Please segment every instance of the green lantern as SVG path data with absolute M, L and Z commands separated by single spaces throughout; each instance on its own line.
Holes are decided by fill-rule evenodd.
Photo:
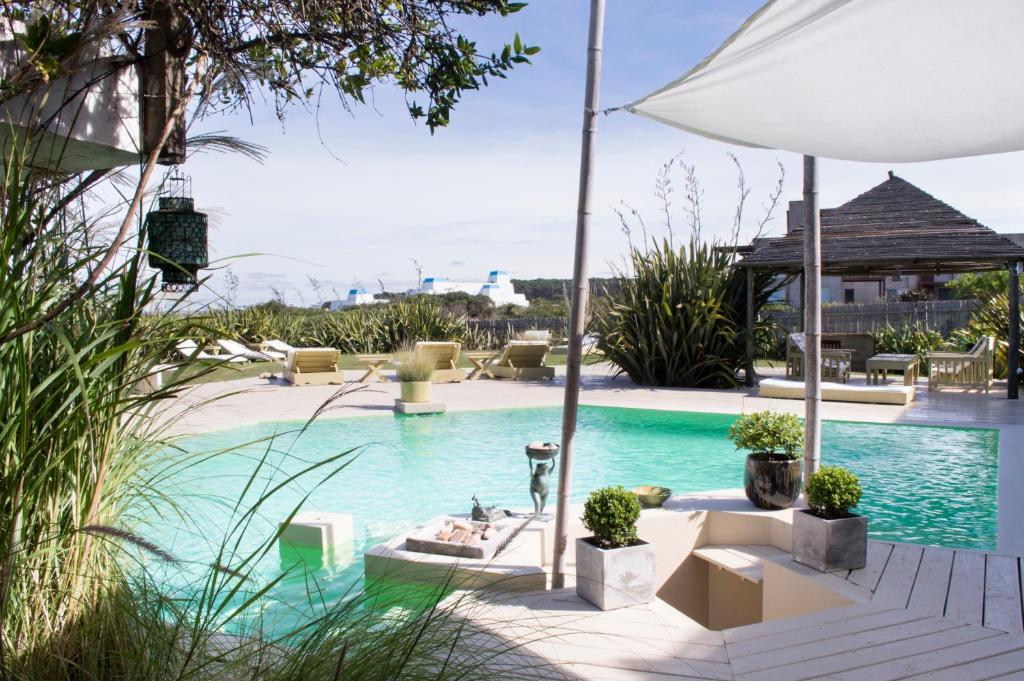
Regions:
M 190 292 L 198 288 L 197 271 L 208 266 L 207 233 L 207 214 L 194 211 L 194 200 L 189 196 L 161 196 L 156 210 L 149 212 L 146 218 L 146 227 L 149 239 L 149 266 L 162 271 L 162 291 Z

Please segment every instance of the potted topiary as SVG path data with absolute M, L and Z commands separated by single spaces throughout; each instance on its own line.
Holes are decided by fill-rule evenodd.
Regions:
M 431 378 L 436 364 L 431 358 L 411 352 L 404 352 L 396 356 L 397 364 L 396 374 L 401 384 L 400 400 L 404 402 L 415 403 L 422 403 L 429 402 L 431 398 Z
M 584 506 L 583 525 L 594 534 L 576 540 L 577 595 L 601 609 L 606 610 L 650 602 L 654 599 L 655 561 L 653 545 L 637 538 L 637 523 L 642 509 L 636 495 L 620 486 L 599 489 L 591 493 Z
M 744 489 L 749 500 L 759 508 L 775 510 L 787 508 L 795 502 L 801 491 L 802 474 L 799 457 L 803 446 L 803 427 L 795 415 L 763 411 L 741 416 L 731 427 L 728 438 L 733 441 L 737 449 L 749 450 L 746 460 L 744 476 Z
M 792 554 L 795 561 L 825 572 L 863 568 L 866 563 L 868 517 L 850 513 L 850 509 L 856 506 L 861 497 L 861 488 L 857 476 L 847 469 L 837 466 L 824 466 L 808 478 L 806 489 L 808 509 L 795 512 L 793 517 L 792 538 Z

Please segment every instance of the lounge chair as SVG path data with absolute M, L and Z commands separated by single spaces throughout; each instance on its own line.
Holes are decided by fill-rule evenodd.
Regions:
M 286 357 L 288 352 L 296 349 L 295 347 L 285 342 L 278 340 L 267 340 L 260 344 L 261 349 L 265 351 L 272 351 L 281 353 L 283 357 Z
M 967 353 L 945 352 L 932 352 L 927 355 L 929 376 L 928 381 L 929 391 L 943 386 L 982 387 L 988 393 L 994 381 L 994 358 L 995 338 L 990 336 L 984 336 Z
M 250 360 L 244 357 L 235 355 L 216 355 L 203 351 L 192 339 L 183 339 L 177 343 L 175 347 L 176 351 L 183 359 L 192 360 L 226 362 L 236 364 L 246 363 Z
M 836 347 L 836 341 L 828 342 L 829 348 L 824 340 L 820 351 L 821 361 L 821 376 L 823 380 L 831 380 L 845 383 L 849 382 L 853 351 Z M 805 362 L 805 338 L 803 333 L 795 333 L 790 335 L 787 345 L 786 364 L 786 377 L 802 380 L 804 376 Z
M 457 368 L 457 364 L 461 349 L 461 344 L 457 342 L 438 342 L 422 341 L 416 343 L 414 347 L 414 354 L 418 357 L 427 357 L 433 360 L 435 364 L 435 369 L 431 377 L 431 382 L 439 383 L 446 382 L 462 382 L 466 376 L 465 370 Z
M 549 346 L 546 341 L 510 341 L 499 358 L 489 366 L 494 378 L 527 379 L 547 378 L 553 380 L 555 373 L 554 367 L 545 366 L 544 361 L 549 350 Z
M 519 340 L 526 341 L 542 341 L 550 343 L 552 339 L 550 331 L 546 329 L 532 329 L 522 331 L 519 335 Z
M 286 380 L 295 385 L 316 385 L 339 384 L 343 382 L 343 374 L 338 367 L 340 356 L 340 351 L 332 348 L 296 348 L 288 353 L 287 359 L 282 373 Z
M 269 361 L 273 360 L 282 361 L 286 359 L 286 354 L 273 350 L 257 351 L 249 348 L 236 341 L 228 339 L 221 339 L 216 342 L 221 348 L 231 355 L 244 357 L 251 361 Z

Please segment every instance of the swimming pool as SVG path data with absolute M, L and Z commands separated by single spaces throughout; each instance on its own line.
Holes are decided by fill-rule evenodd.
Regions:
M 317 570 L 317 577 L 327 594 L 338 594 L 362 576 L 362 551 L 436 514 L 469 511 L 475 494 L 485 503 L 507 508 L 532 506 L 528 491 L 529 473 L 522 446 L 531 440 L 559 441 L 561 411 L 559 407 L 450 413 L 425 417 L 364 417 L 317 421 L 299 436 L 300 423 L 265 423 L 185 439 L 178 443 L 185 451 L 198 454 L 227 450 L 247 441 L 254 444 L 202 459 L 178 470 L 161 485 L 170 498 L 186 499 L 192 525 L 176 523 L 171 512 L 147 521 L 143 530 L 147 538 L 196 565 L 209 565 L 238 514 L 234 506 L 259 464 L 261 470 L 245 495 L 249 505 L 275 484 L 328 457 L 358 448 L 338 464 L 315 470 L 270 496 L 260 507 L 241 540 L 241 550 L 257 546 L 299 504 L 307 510 L 353 513 L 356 537 L 349 563 Z M 822 461 L 850 467 L 860 478 L 865 491 L 859 510 L 869 515 L 872 538 L 980 549 L 995 548 L 998 431 L 992 430 L 825 421 L 822 428 Z M 580 503 L 592 489 L 609 484 L 669 486 L 678 493 L 742 487 L 743 456 L 725 437 L 735 416 L 727 415 L 581 406 L 572 498 Z M 257 573 L 268 580 L 279 574 L 284 563 L 273 551 L 259 564 Z M 289 589 L 305 586 L 285 580 L 275 588 L 285 600 Z

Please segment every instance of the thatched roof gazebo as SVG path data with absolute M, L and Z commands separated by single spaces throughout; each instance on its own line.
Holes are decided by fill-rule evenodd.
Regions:
M 846 276 L 886 276 L 908 274 L 982 272 L 1011 268 L 1024 261 L 1024 245 L 981 224 L 890 171 L 887 180 L 837 208 L 821 210 L 821 275 Z M 743 251 L 744 257 L 736 266 L 747 269 L 749 279 L 757 271 L 768 271 L 782 274 L 801 275 L 804 267 L 804 234 L 801 226 L 782 237 L 762 240 Z M 753 378 L 753 347 L 748 344 L 748 384 Z M 748 324 L 753 325 L 753 307 L 748 305 Z M 1018 352 L 1020 348 L 1010 348 L 1010 352 Z M 1017 277 L 1011 276 L 1011 286 Z

